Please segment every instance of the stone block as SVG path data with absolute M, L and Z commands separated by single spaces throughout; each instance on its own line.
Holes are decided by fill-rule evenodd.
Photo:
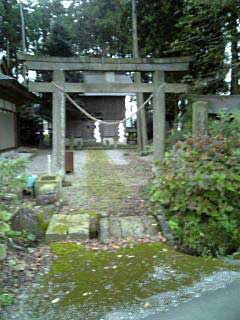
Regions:
M 61 176 L 49 175 L 45 175 L 38 177 L 38 178 L 35 185 L 35 191 L 37 195 L 40 194 L 46 194 L 57 193 L 61 192 L 62 186 L 62 178 Z
M 87 213 L 83 214 L 76 214 L 62 215 L 64 214 L 53 215 L 46 233 L 46 241 L 48 242 L 55 241 L 74 240 L 89 239 L 90 235 L 90 231 L 91 215 Z
M 35 235 L 38 237 L 40 234 L 39 223 L 37 214 L 34 210 L 33 208 L 22 208 L 18 210 L 18 211 L 13 217 L 11 222 L 11 226 L 13 230 L 18 231 L 26 231 Z
M 40 176 L 37 180 L 35 186 L 35 190 L 37 202 L 39 205 L 43 205 L 52 204 L 60 200 L 61 196 L 62 184 L 62 178 L 59 176 L 49 176 L 43 175 L 45 176 Z
M 154 217 L 148 215 L 143 216 L 135 216 L 113 217 L 106 217 L 100 219 L 100 241 L 103 243 L 107 243 L 112 240 L 119 239 L 126 239 L 128 238 L 139 239 L 143 238 L 147 236 L 156 236 L 159 231 L 158 225 Z
M 33 234 L 38 238 L 42 238 L 45 234 L 46 230 L 48 226 L 52 216 L 56 213 L 58 209 L 54 206 L 45 206 L 43 207 L 40 206 L 36 207 L 32 207 L 20 208 L 14 216 L 12 217 L 11 222 L 11 226 L 13 230 L 20 231 L 26 231 Z

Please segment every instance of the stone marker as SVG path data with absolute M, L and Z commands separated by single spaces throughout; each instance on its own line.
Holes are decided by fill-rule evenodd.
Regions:
M 208 133 L 208 102 L 202 101 L 197 101 L 192 104 L 193 113 L 192 116 L 192 123 L 193 137 L 198 138 L 203 138 L 207 137 Z
M 155 236 L 159 233 L 158 225 L 154 217 L 148 215 L 143 216 L 136 216 L 114 217 L 108 217 L 100 219 L 100 241 L 103 243 L 107 243 L 111 241 L 111 240 L 132 238 L 137 239 L 143 238 L 148 235 L 151 236 Z

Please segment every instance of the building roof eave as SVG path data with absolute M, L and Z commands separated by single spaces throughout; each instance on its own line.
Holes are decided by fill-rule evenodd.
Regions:
M 21 84 L 15 79 L 9 76 L 0 73 L 0 98 L 8 99 L 10 101 L 16 104 L 17 105 L 22 105 L 26 102 L 32 101 L 36 101 L 37 100 L 37 96 L 30 92 L 29 92 L 27 88 Z

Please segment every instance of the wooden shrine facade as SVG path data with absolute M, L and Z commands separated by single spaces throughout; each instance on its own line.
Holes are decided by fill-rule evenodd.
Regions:
M 22 61 L 28 70 L 45 71 L 53 71 L 53 81 L 64 89 L 68 93 L 84 93 L 88 92 L 97 93 L 150 93 L 154 93 L 153 103 L 154 115 L 153 119 L 154 131 L 154 160 L 162 160 L 164 156 L 165 134 L 165 120 L 166 116 L 165 93 L 183 93 L 187 92 L 187 85 L 180 83 L 169 83 L 165 82 L 165 72 L 181 72 L 189 70 L 190 57 L 167 58 L 155 59 L 130 59 L 75 57 L 74 58 L 37 56 L 19 53 L 17 58 Z M 36 93 L 52 93 L 53 135 L 53 152 L 52 157 L 53 173 L 57 173 L 64 174 L 65 160 L 65 147 L 66 103 L 64 94 L 50 82 L 28 82 L 29 90 Z M 72 83 L 66 82 L 65 71 L 91 71 L 125 73 L 128 72 L 153 72 L 153 83 L 132 83 L 128 84 L 118 83 L 78 83 Z

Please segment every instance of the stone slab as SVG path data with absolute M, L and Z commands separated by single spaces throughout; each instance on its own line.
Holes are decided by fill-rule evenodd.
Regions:
M 90 235 L 90 226 L 91 218 L 89 214 L 83 214 L 67 215 L 59 214 L 57 215 L 53 215 L 46 233 L 46 242 L 57 241 L 72 240 L 89 239 Z
M 147 236 L 156 236 L 159 231 L 158 224 L 155 219 L 155 218 L 149 215 L 143 216 L 135 216 L 113 217 L 105 217 L 100 219 L 100 241 L 103 243 L 107 243 L 113 240 L 132 238 L 135 239 L 139 239 L 143 238 Z

